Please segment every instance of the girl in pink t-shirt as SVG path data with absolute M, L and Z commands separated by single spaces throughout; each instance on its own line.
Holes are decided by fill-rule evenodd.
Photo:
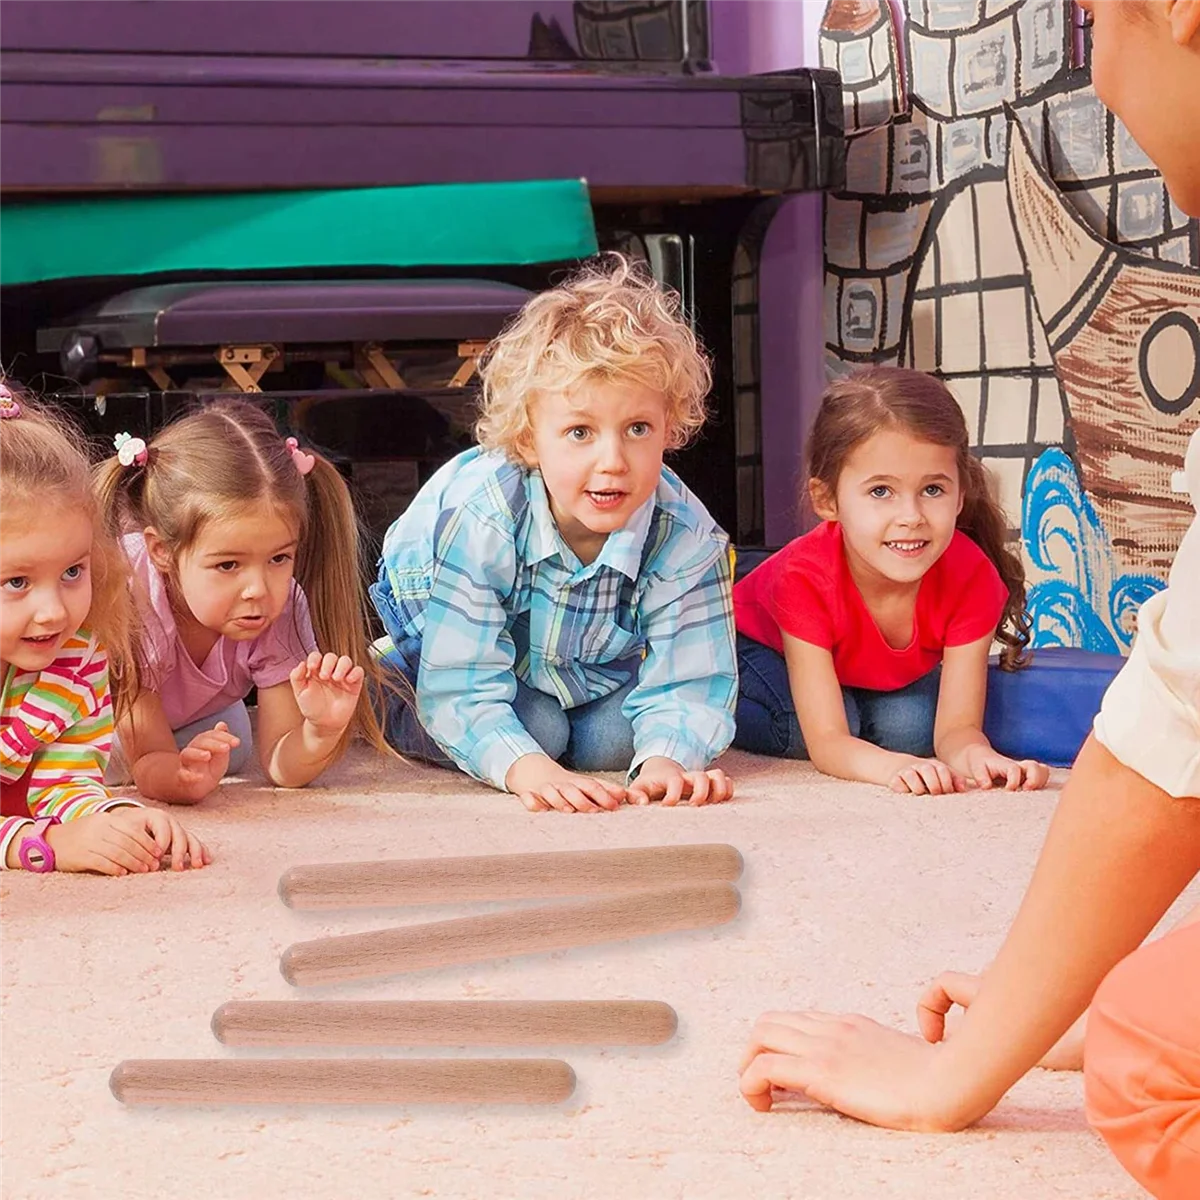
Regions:
M 822 525 L 790 543 L 734 586 L 740 681 L 735 746 L 760 753 L 811 759 L 826 774 L 889 785 L 895 791 L 934 795 L 1002 782 L 1007 789 L 1044 787 L 1048 768 L 1034 761 L 1013 761 L 995 752 L 982 731 L 989 649 L 994 639 L 1001 641 L 1001 667 L 1017 669 L 1028 639 L 1023 566 L 1006 544 L 1006 521 L 988 486 L 985 468 L 969 454 L 967 428 L 959 405 L 943 383 L 921 372 L 875 366 L 833 383 L 824 398 L 809 441 L 809 497 Z
M 374 672 L 368 652 L 356 522 L 347 487 L 333 464 L 281 437 L 269 417 L 246 402 L 223 402 L 204 407 L 164 428 L 149 444 L 124 434 L 116 439 L 118 453 L 99 467 L 98 488 L 112 527 L 119 532 L 132 567 L 140 613 L 137 693 L 118 725 L 112 777 L 131 776 L 144 796 L 175 803 L 196 803 L 248 759 L 252 732 L 244 701 L 251 688 L 257 689 L 257 755 L 272 784 L 288 787 L 304 786 L 335 760 L 356 731 L 382 749 L 385 745 L 363 684 L 366 671 Z

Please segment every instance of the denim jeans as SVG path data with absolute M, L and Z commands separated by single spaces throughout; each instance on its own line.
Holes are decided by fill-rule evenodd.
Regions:
M 178 749 L 182 750 L 197 734 L 213 729 L 218 722 L 226 722 L 230 732 L 240 739 L 240 745 L 232 749 L 226 775 L 239 775 L 250 759 L 254 744 L 249 714 L 244 701 L 237 701 L 225 709 L 172 731 Z M 105 783 L 110 786 L 123 786 L 133 782 L 130 764 L 126 763 L 118 735 L 114 731 L 110 760 L 105 775 Z
M 571 709 L 563 709 L 556 698 L 535 689 L 518 680 L 512 707 L 519 721 L 547 756 L 576 771 L 627 771 L 634 755 L 633 728 L 621 709 L 624 700 L 638 680 L 635 673 L 623 687 L 604 697 Z M 419 665 L 419 645 L 411 643 L 398 647 L 393 643 L 381 655 L 380 666 L 386 676 L 391 675 L 395 688 L 389 693 L 382 721 L 387 742 L 399 753 L 444 766 L 455 765 L 419 722 L 414 701 Z
M 798 723 L 783 655 L 739 633 L 737 640 L 740 685 L 736 716 L 735 747 L 764 755 L 801 759 L 810 757 Z M 933 737 L 941 670 L 940 666 L 912 684 L 891 692 L 843 686 L 842 694 L 850 734 L 891 751 L 925 757 L 933 755 Z

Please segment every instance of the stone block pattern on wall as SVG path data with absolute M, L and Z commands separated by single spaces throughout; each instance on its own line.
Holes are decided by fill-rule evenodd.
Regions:
M 1188 370 L 1200 330 L 1200 229 L 1171 203 L 1158 173 L 1118 120 L 1099 103 L 1091 87 L 1087 45 L 1073 26 L 1070 0 L 906 0 L 899 36 L 888 0 L 830 0 L 822 29 L 822 63 L 844 71 L 849 136 L 847 189 L 827 198 L 825 324 L 829 373 L 836 376 L 868 361 L 912 366 L 944 377 L 961 402 L 979 454 L 995 478 L 1015 539 L 1021 539 L 1031 582 L 1031 609 L 1040 595 L 1049 615 L 1036 623 L 1036 643 L 1128 647 L 1136 603 L 1160 585 L 1183 528 L 1168 478 L 1200 413 L 1200 370 Z M 1138 396 L 1121 413 L 1070 375 L 1080 351 L 1061 353 L 1046 333 L 1050 319 L 1031 269 L 1010 182 L 1010 153 L 1016 138 L 1074 227 L 1091 233 L 1078 244 L 1110 245 L 1126 268 L 1115 295 L 1089 293 L 1097 311 L 1120 304 L 1120 285 L 1136 281 L 1142 301 L 1151 293 L 1150 317 L 1104 350 L 1083 338 L 1090 361 L 1107 360 L 1101 391 L 1138 381 Z M 1078 473 L 1075 489 L 1060 486 L 1065 462 Z M 1086 255 L 1059 266 L 1068 273 L 1090 258 Z M 879 62 L 881 47 L 891 47 L 891 63 Z M 1157 390 L 1167 407 L 1144 399 Z

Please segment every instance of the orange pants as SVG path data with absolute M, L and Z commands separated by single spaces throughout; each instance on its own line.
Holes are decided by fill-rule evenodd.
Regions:
M 1192 924 L 1140 948 L 1111 970 L 1097 992 L 1089 1015 L 1085 1047 L 1085 1094 L 1088 1119 L 1130 1174 L 1158 1200 L 1197 1200 L 1200 1196 L 1200 924 Z

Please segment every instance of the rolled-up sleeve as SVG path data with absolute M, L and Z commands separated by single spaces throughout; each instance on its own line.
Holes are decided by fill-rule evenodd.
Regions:
M 517 570 L 514 536 L 501 519 L 466 507 L 444 514 L 439 523 L 426 612 L 417 685 L 418 717 L 429 734 L 465 772 L 504 791 L 511 764 L 524 755 L 543 751 L 526 730 L 511 707 L 516 694 L 515 649 L 503 600 L 513 591 Z

